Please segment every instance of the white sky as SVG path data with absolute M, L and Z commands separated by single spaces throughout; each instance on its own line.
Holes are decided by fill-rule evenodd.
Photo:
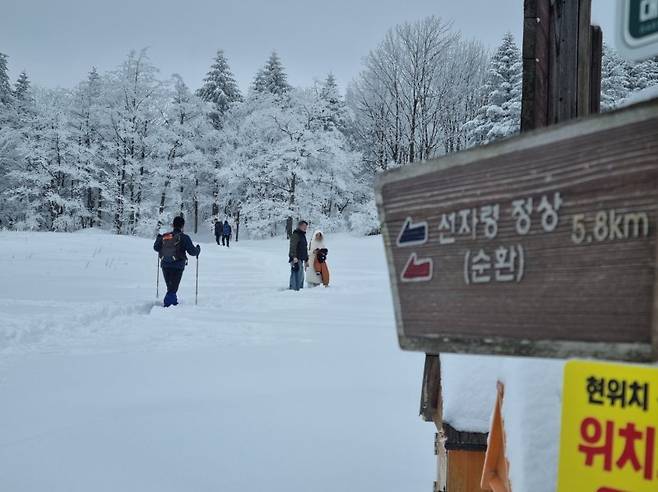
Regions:
M 411 21 L 434 14 L 450 21 L 467 37 L 481 39 L 487 46 L 494 47 L 507 30 L 511 30 L 521 43 L 523 0 L 252 0 L 0 0 L 0 51 L 9 55 L 10 73 L 15 78 L 24 68 L 35 83 L 48 86 L 72 87 L 85 77 L 94 64 L 101 71 L 116 68 L 130 50 L 149 47 L 150 56 L 164 77 L 179 72 L 191 88 L 198 87 L 217 49 L 223 48 L 241 87 L 245 90 L 273 48 L 279 52 L 293 85 L 307 85 L 333 71 L 342 87 L 359 72 L 362 58 L 382 39 L 387 29 L 402 21 Z M 614 13 L 615 0 L 594 0 L 593 21 L 603 26 L 605 38 L 613 45 Z

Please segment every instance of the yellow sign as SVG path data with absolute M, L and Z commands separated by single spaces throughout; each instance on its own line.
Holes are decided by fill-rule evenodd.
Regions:
M 583 361 L 570 361 L 565 365 L 558 484 L 558 492 L 658 492 L 658 367 Z

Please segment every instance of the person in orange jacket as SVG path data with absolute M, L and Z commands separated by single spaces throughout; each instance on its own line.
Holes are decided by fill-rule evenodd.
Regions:
M 316 230 L 311 239 L 309 246 L 309 262 L 310 266 L 307 270 L 306 275 L 307 284 L 312 287 L 322 284 L 326 287 L 328 286 L 330 277 L 327 259 L 328 250 L 325 245 L 324 240 L 324 235 L 321 230 Z

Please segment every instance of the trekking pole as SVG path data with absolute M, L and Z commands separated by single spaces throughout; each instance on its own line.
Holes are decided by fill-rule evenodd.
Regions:
M 198 279 L 199 267 L 199 263 L 198 254 L 196 257 L 196 278 L 195 297 L 195 305 L 198 305 Z
M 158 254 L 157 258 L 156 269 L 156 299 L 159 299 L 159 284 L 160 264 L 160 259 Z

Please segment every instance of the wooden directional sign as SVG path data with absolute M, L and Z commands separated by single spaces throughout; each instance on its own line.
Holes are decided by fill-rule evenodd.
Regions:
M 377 197 L 394 296 L 400 345 L 405 349 L 436 353 L 440 351 L 561 357 L 580 355 L 629 360 L 649 360 L 658 354 L 658 290 L 656 286 L 658 194 L 658 100 L 618 112 L 558 126 L 384 174 L 377 184 Z
M 633 60 L 641 60 L 658 55 L 658 0 L 618 0 L 617 31 L 617 48 L 624 57 Z

